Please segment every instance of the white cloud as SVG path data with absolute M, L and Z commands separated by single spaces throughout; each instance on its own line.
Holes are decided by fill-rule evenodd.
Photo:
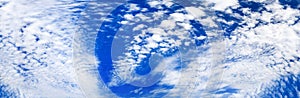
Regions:
M 185 20 L 185 15 L 182 13 L 173 13 L 169 15 L 173 18 L 171 19 L 174 19 L 176 21 L 180 21 L 181 22 Z
M 236 0 L 225 0 L 227 1 L 221 0 L 207 0 L 207 2 L 212 3 L 216 4 L 215 5 L 213 8 L 214 10 L 218 10 L 223 11 L 230 6 L 238 5 L 238 1 Z
M 131 14 L 126 14 L 125 13 L 124 18 L 128 20 L 133 20 L 134 18 L 135 17 Z
M 68 9 L 82 4 L 83 3 L 71 4 L 68 6 L 64 6 L 65 3 L 60 1 L 49 1 L 45 0 L 31 1 L 26 1 L 10 0 L 6 6 L 1 7 L 0 27 L 1 35 L 8 38 L 0 38 L 5 40 L 1 42 L 2 47 L 0 47 L 1 83 L 2 83 L 8 86 L 9 92 L 19 93 L 20 97 L 84 97 L 84 92 L 82 92 L 78 82 L 76 80 L 76 73 L 73 68 L 72 49 L 72 42 L 73 32 L 77 32 L 77 28 L 75 24 L 71 19 L 76 17 L 72 15 L 72 11 L 68 11 Z
M 143 24 L 141 24 L 137 25 L 137 26 L 133 28 L 133 31 L 141 30 L 142 29 L 146 27 L 147 27 L 147 26 Z
M 185 10 L 190 14 L 195 17 L 200 18 L 198 17 L 206 16 L 206 13 L 202 10 L 200 8 L 194 7 L 185 7 Z
M 174 29 L 176 25 L 175 22 L 176 21 L 170 20 L 163 20 L 159 26 L 165 29 Z

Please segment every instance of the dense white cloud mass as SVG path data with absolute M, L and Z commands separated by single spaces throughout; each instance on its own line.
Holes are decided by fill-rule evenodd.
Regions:
M 112 45 L 114 69 L 112 81 L 107 85 L 102 82 L 102 77 L 99 76 L 98 65 L 102 63 L 96 59 L 94 47 L 96 36 L 103 21 L 114 21 L 106 17 L 118 6 L 126 2 L 116 0 L 112 2 L 102 0 L 98 1 L 85 1 L 59 0 L 55 1 L 43 0 L 0 0 L 0 96 L 12 96 L 28 98 L 43 97 L 77 98 L 86 97 L 90 98 L 117 97 L 108 89 L 126 83 L 141 87 L 131 92 L 139 92 L 142 88 L 158 83 L 158 85 L 173 85 L 173 89 L 156 89 L 150 92 L 154 94 L 167 92 L 166 97 L 248 97 L 252 96 L 258 97 L 269 93 L 271 97 L 273 92 L 268 90 L 281 84 L 273 81 L 283 78 L 287 81 L 286 76 L 300 74 L 300 26 L 299 22 L 300 14 L 299 7 L 291 6 L 276 0 L 263 0 L 241 1 L 235 0 L 188 0 L 184 2 L 177 0 L 154 0 L 148 3 L 152 8 L 163 9 L 163 5 L 170 8 L 175 2 L 185 7 L 166 16 L 167 11 L 162 10 L 152 13 L 142 13 L 150 9 L 140 7 L 135 4 L 128 4 L 129 11 L 141 11 L 141 13 L 133 14 L 125 14 L 122 21 L 118 22 L 121 26 L 115 37 Z M 152 73 L 143 76 L 134 74 L 134 70 L 148 55 L 155 56 L 150 59 Z M 195 29 L 190 20 L 200 22 L 207 35 L 193 37 L 190 31 Z M 179 47 L 180 52 L 170 57 L 161 57 L 174 49 Z M 190 39 L 205 40 L 200 46 L 196 46 L 196 41 Z M 160 80 L 155 80 L 154 75 L 162 74 Z M 293 78 L 294 82 L 300 79 Z M 186 14 L 179 11 L 185 10 Z M 123 53 L 117 53 L 123 49 Z M 175 70 L 178 66 L 181 70 Z
M 0 1 L 6 4 L 5 5 L 1 5 L 0 10 L 0 67 L 0 78 L 1 82 L 0 83 L 8 86 L 2 90 L 8 93 L 15 93 L 15 96 L 28 98 L 39 97 L 84 97 L 84 93 L 80 89 L 79 83 L 77 83 L 75 70 L 73 66 L 72 49 L 73 34 L 78 31 L 74 21 L 78 17 L 73 13 L 80 10 L 73 7 L 83 5 L 83 3 L 73 2 L 75 1 L 68 1 L 30 0 L 21 1 L 23 0 L 11 0 L 9 1 Z M 5 94 L 0 96 L 5 96 Z

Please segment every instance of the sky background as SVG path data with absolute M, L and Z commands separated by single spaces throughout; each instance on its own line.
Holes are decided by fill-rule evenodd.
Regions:
M 160 92 L 167 92 L 166 97 L 174 97 L 187 96 L 196 97 L 203 96 L 226 97 L 235 97 L 258 96 L 263 97 L 278 96 L 297 97 L 299 93 L 299 75 L 300 47 L 299 0 L 253 0 L 247 1 L 239 0 L 211 0 L 207 1 L 201 0 L 163 0 L 162 2 L 152 1 L 150 4 L 154 6 L 166 2 L 173 2 L 183 6 L 187 12 L 186 16 L 179 14 L 168 15 L 157 21 L 157 25 L 152 25 L 152 27 L 162 28 L 172 26 L 172 22 L 165 21 L 167 24 L 159 23 L 165 20 L 176 20 L 174 21 L 188 20 L 190 16 L 195 20 L 202 24 L 207 35 L 198 38 L 204 38 L 206 42 L 196 48 L 196 49 L 188 47 L 189 52 L 185 52 L 178 57 L 184 58 L 186 66 L 179 71 L 167 70 L 165 76 L 160 83 L 174 85 L 171 90 L 163 90 L 157 89 L 151 93 Z M 107 17 L 114 10 L 119 6 L 127 2 L 124 0 L 85 0 L 79 1 L 75 0 L 0 0 L 0 97 L 14 96 L 23 98 L 40 97 L 69 97 L 73 98 L 84 97 L 94 98 L 109 97 L 116 97 L 102 80 L 98 69 L 102 62 L 97 59 L 95 53 L 95 47 L 97 35 L 103 21 L 109 21 Z M 133 20 L 129 20 L 133 17 L 127 16 L 128 22 L 121 22 L 123 28 L 133 28 L 129 23 L 144 23 Z M 135 16 L 135 18 L 143 18 L 152 16 L 148 21 L 156 17 L 152 12 L 143 16 Z M 180 27 L 184 30 L 189 29 L 189 25 L 184 22 L 175 26 Z M 163 58 L 160 65 L 163 65 L 173 58 Z M 118 31 L 119 37 L 123 36 L 123 32 L 127 33 L 127 29 Z M 152 32 L 158 32 L 158 29 L 140 29 Z M 136 33 L 129 33 L 133 36 L 143 36 Z M 177 36 L 182 33 L 173 33 Z M 156 45 L 152 44 L 148 47 L 153 47 Z M 113 46 L 118 50 L 119 46 Z M 129 9 L 136 9 L 133 6 Z

